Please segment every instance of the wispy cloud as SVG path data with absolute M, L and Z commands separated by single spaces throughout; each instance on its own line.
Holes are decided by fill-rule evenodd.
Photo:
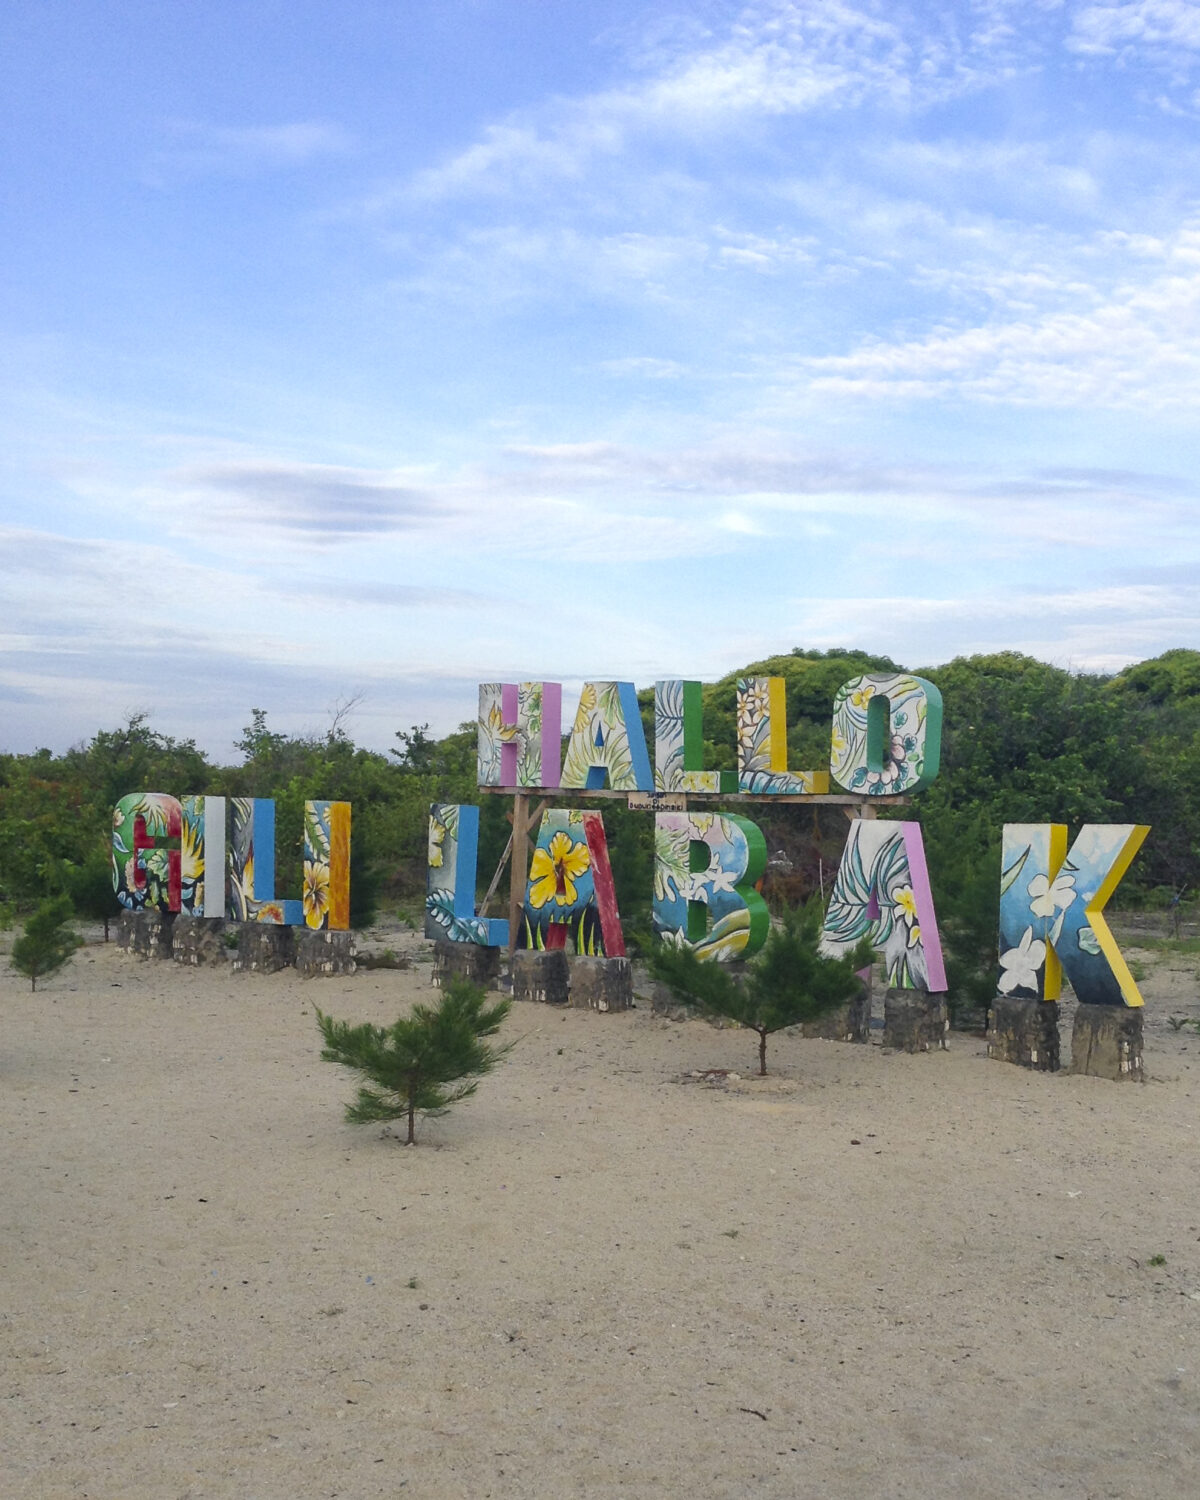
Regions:
M 1125 51 L 1144 52 L 1177 68 L 1178 58 L 1171 58 L 1169 49 L 1181 47 L 1200 51 L 1200 6 L 1193 0 L 1124 0 L 1124 3 L 1083 5 L 1073 16 L 1068 45 L 1078 52 L 1110 55 Z
M 867 100 L 900 109 L 925 105 L 982 85 L 1011 71 L 1019 33 L 992 20 L 960 37 L 953 26 L 919 28 L 880 7 L 829 0 L 818 6 L 799 0 L 769 0 L 735 11 L 718 30 L 699 35 L 692 26 L 669 31 L 643 53 L 644 75 L 635 81 L 579 98 L 558 98 L 538 112 L 491 123 L 469 148 L 416 176 L 409 189 L 418 198 L 519 195 L 555 181 L 580 181 L 592 162 L 621 155 L 637 137 L 708 138 L 739 124 L 855 107 Z
M 1200 396 L 1200 225 L 1188 224 L 1157 252 L 1145 242 L 1137 246 L 1140 257 L 1158 262 L 1138 279 L 1111 279 L 1109 285 L 1076 282 L 1051 288 L 1051 305 L 1032 316 L 956 329 L 940 329 L 915 339 L 892 342 L 875 339 L 846 354 L 821 356 L 797 362 L 798 384 L 829 395 L 912 400 L 934 398 L 1049 406 L 1151 409 L 1194 407 Z
M 355 148 L 352 135 L 340 125 L 324 121 L 301 121 L 259 126 L 227 126 L 191 120 L 174 120 L 165 126 L 167 138 L 151 156 L 145 175 L 150 185 L 163 187 L 207 175 L 248 176 L 262 172 L 296 168 L 320 158 L 345 155 Z
M 316 544 L 334 544 L 348 540 L 414 530 L 435 520 L 452 520 L 456 510 L 446 497 L 433 496 L 402 477 L 384 472 L 316 464 L 265 462 L 223 462 L 188 466 L 165 476 L 165 487 L 174 495 L 190 495 L 199 514 L 246 530 L 290 534 Z

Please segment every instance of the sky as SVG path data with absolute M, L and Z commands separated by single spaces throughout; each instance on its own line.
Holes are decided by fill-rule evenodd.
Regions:
M 143 711 L 154 727 L 226 759 L 255 706 L 286 734 L 324 733 L 340 710 L 355 742 L 383 750 L 414 723 L 441 734 L 474 717 L 478 681 L 590 679 L 714 678 L 776 651 L 861 646 L 915 670 L 978 652 L 1014 649 L 1078 671 L 1107 671 L 1200 640 L 1200 9 L 1192 0 L 760 0 L 603 0 L 205 0 L 12 0 L 0 10 L 0 750 L 64 749 Z

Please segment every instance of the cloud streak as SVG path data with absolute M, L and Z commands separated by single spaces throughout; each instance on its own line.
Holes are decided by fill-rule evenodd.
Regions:
M 152 154 L 145 176 L 152 186 L 167 187 L 205 176 L 243 177 L 284 170 L 293 170 L 325 158 L 345 156 L 354 150 L 353 136 L 339 124 L 326 121 L 299 121 L 257 126 L 227 126 L 192 120 L 173 120 L 165 126 L 169 139 Z

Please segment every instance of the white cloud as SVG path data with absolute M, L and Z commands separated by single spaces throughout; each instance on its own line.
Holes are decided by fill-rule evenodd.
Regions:
M 717 35 L 687 27 L 674 30 L 647 52 L 648 70 L 641 79 L 576 99 L 558 98 L 539 111 L 494 123 L 467 150 L 417 175 L 408 190 L 419 199 L 527 194 L 536 186 L 581 180 L 597 160 L 625 153 L 635 138 L 711 139 L 719 132 L 754 122 L 855 107 L 868 99 L 901 110 L 920 107 L 996 80 L 1012 69 L 1012 57 L 998 55 L 999 45 L 1014 53 L 1017 33 L 1010 27 L 1002 37 L 993 20 L 957 40 L 952 27 L 919 27 L 876 6 L 851 4 L 844 0 L 771 0 L 742 8 Z
M 1192 0 L 1125 0 L 1125 3 L 1084 5 L 1073 16 L 1068 46 L 1081 53 L 1114 54 L 1126 48 L 1158 50 L 1181 47 L 1200 50 L 1200 6 Z
M 1153 409 L 1194 407 L 1200 398 L 1200 225 L 1185 225 L 1164 245 L 1155 268 L 1134 279 L 1113 279 L 1108 286 L 1074 282 L 1059 286 L 1049 305 L 1031 316 L 962 328 L 941 328 L 917 338 L 892 342 L 876 339 L 847 354 L 827 355 L 797 362 L 797 381 L 808 390 L 841 397 L 920 399 L 948 398 L 1027 405 Z M 1155 242 L 1142 236 L 1133 243 L 1141 260 L 1156 258 Z

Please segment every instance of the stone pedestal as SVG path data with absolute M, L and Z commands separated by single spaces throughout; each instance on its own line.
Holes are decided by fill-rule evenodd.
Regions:
M 272 973 L 292 966 L 294 957 L 294 928 L 275 924 L 248 922 L 241 926 L 238 946 L 233 961 L 233 971 Z
M 641 993 L 649 1000 L 652 1014 L 673 1021 L 685 1021 L 695 1018 L 699 1013 L 697 1009 L 678 998 L 667 985 L 647 975 L 642 985 Z
M 227 929 L 224 920 L 199 918 L 181 914 L 176 916 L 172 937 L 172 956 L 175 962 L 188 965 L 226 965 L 231 955 L 226 940 Z
M 1040 1001 L 1035 999 L 998 996 L 991 1006 L 987 1036 L 988 1057 L 1040 1071 L 1057 1071 L 1060 1065 L 1059 1006 L 1057 1002 Z
M 459 943 L 440 940 L 435 942 L 432 984 L 439 988 L 456 979 L 466 980 L 488 989 L 495 987 L 499 976 L 501 949 L 472 943 Z
M 864 1044 L 870 1041 L 871 1005 L 871 995 L 867 986 L 862 984 L 858 995 L 846 1004 L 817 1019 L 803 1023 L 795 1029 L 805 1038 L 822 1039 Z
M 1143 1009 L 1114 1005 L 1081 1005 L 1077 1007 L 1073 1028 L 1071 1073 L 1110 1079 L 1116 1081 L 1143 1081 Z
M 556 1005 L 567 1005 L 569 996 L 569 975 L 567 954 L 561 951 L 516 950 L 513 957 L 512 974 L 512 991 L 514 1000 L 527 1000 Z
M 887 990 L 885 995 L 883 1043 L 884 1047 L 911 1053 L 946 1050 L 949 1019 L 945 993 L 903 988 Z
M 294 928 L 293 948 L 295 969 L 303 978 L 346 975 L 354 974 L 356 966 L 354 934 L 350 931 L 305 928 Z
M 122 911 L 118 917 L 117 946 L 140 958 L 171 959 L 173 932 L 176 915 L 151 909 L 140 911 Z
M 633 981 L 631 961 L 625 957 L 577 957 L 569 961 L 569 1002 L 572 1006 L 606 1012 L 624 1011 L 633 1007 Z

